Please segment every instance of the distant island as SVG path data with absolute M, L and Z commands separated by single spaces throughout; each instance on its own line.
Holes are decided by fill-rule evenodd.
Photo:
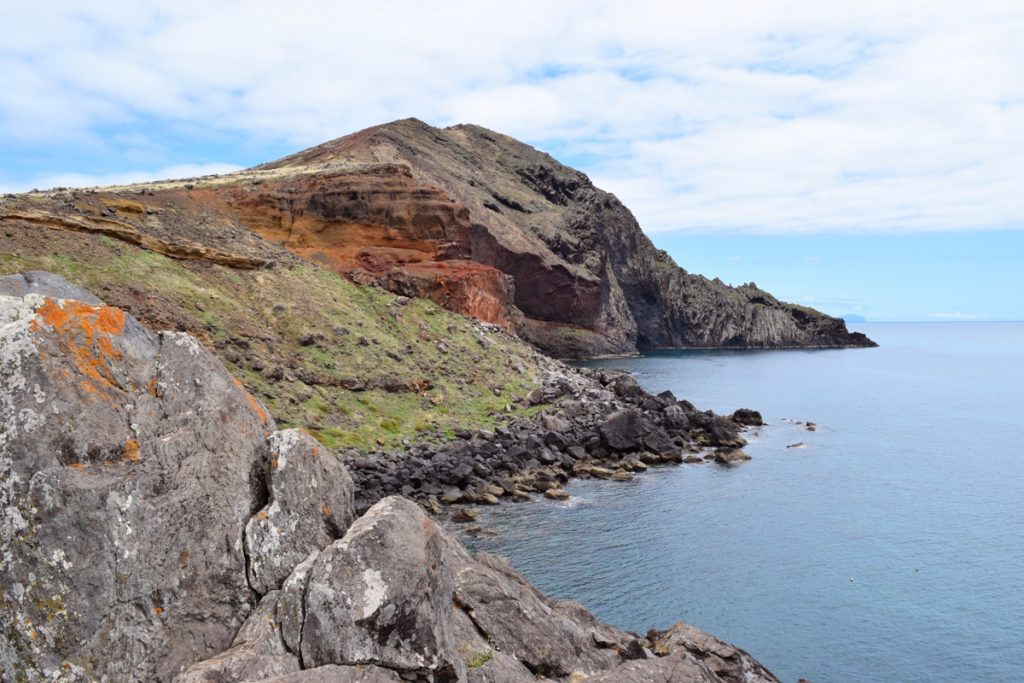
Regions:
M 865 323 L 869 322 L 862 316 L 857 314 L 846 314 L 841 316 L 842 320 L 847 323 Z

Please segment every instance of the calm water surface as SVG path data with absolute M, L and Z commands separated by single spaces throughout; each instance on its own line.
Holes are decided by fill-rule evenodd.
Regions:
M 768 422 L 746 449 L 754 460 L 734 468 L 706 465 L 663 468 L 626 483 L 589 481 L 570 484 L 571 501 L 499 506 L 482 520 L 500 535 L 470 541 L 476 547 L 507 556 L 527 577 L 552 596 L 579 599 L 603 620 L 634 630 L 666 626 L 682 618 L 750 651 L 786 682 L 805 676 L 816 683 L 874 681 L 1024 681 L 1024 324 L 953 323 L 856 325 L 883 346 L 868 350 L 744 352 L 703 351 L 663 353 L 593 364 L 630 369 L 649 391 L 669 389 L 700 407 L 727 413 L 738 407 L 758 408 Z M 819 429 L 813 434 L 786 420 L 813 420 Z M 785 448 L 802 441 L 806 448 Z

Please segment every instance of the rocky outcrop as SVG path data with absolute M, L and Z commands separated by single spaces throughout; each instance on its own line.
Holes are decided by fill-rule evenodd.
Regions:
M 0 602 L 0 668 L 19 680 L 63 670 L 80 678 L 167 679 L 180 665 L 226 648 L 250 608 L 252 591 L 245 578 L 244 527 L 263 493 L 259 476 L 274 421 L 192 337 L 175 333 L 151 334 L 123 311 L 102 305 L 49 297 L 45 286 L 24 297 L 0 296 L 0 511 L 0 562 L 4 584 Z M 67 294 L 66 286 L 52 293 Z
M 130 316 L 57 279 L 37 274 L 0 280 L 0 603 L 0 681 L 347 681 L 369 683 L 405 681 L 525 683 L 542 678 L 557 680 L 775 681 L 773 677 L 741 651 L 683 624 L 643 637 L 599 623 L 580 604 L 547 599 L 499 557 L 471 554 L 410 499 L 385 496 L 356 520 L 351 479 L 335 455 L 294 430 L 278 431 L 262 405 L 238 385 L 214 358 L 186 334 L 147 332 Z M 613 382 L 628 393 L 628 381 Z
M 631 375 L 621 372 L 572 368 L 551 359 L 542 364 L 543 382 L 526 399 L 546 407 L 534 416 L 513 418 L 492 430 L 460 431 L 456 439 L 443 443 L 412 443 L 402 449 L 365 452 L 346 450 L 341 453 L 356 481 L 356 509 L 364 510 L 384 496 L 396 494 L 413 497 L 435 510 L 442 504 L 495 504 L 502 500 L 525 501 L 538 494 L 559 500 L 570 497 L 561 487 L 572 478 L 599 478 L 627 481 L 650 466 L 715 461 L 729 466 L 750 458 L 740 448 L 747 444 L 740 432 L 747 426 L 709 411 L 700 411 L 666 391 L 656 397 L 643 390 Z M 454 521 L 471 522 L 473 517 L 464 513 Z

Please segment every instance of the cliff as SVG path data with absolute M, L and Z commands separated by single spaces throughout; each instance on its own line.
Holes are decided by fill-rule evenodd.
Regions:
M 473 556 L 410 499 L 384 496 L 360 516 L 355 505 L 359 487 L 339 457 L 298 429 L 285 429 L 193 336 L 180 332 L 152 333 L 130 314 L 49 273 L 0 277 L 0 555 L 0 681 L 246 681 L 366 683 L 478 683 L 678 681 L 770 683 L 777 679 L 746 653 L 684 623 L 642 636 L 599 623 L 581 604 L 544 597 L 504 560 L 482 553 Z M 643 418 L 639 414 L 603 431 L 610 447 L 627 448 Z M 643 402 L 654 399 L 625 382 L 619 391 Z
M 682 270 L 644 235 L 634 216 L 612 195 L 593 186 L 587 176 L 512 138 L 469 124 L 440 130 L 410 118 L 361 131 L 262 166 L 228 175 L 95 190 L 53 204 L 53 193 L 10 198 L 0 209 L 0 216 L 73 230 L 100 232 L 175 258 L 190 258 L 252 268 L 260 266 L 245 253 L 261 250 L 237 231 L 250 231 L 302 258 L 362 283 L 376 283 L 400 295 L 430 299 L 450 310 L 513 330 L 546 352 L 562 357 L 625 354 L 647 349 L 687 347 L 767 348 L 872 346 L 864 334 L 848 332 L 843 321 L 805 307 L 784 303 L 751 284 L 736 288 Z
M 348 270 L 353 265 L 334 251 L 348 238 L 334 236 L 338 222 L 377 226 L 376 233 L 416 240 L 426 237 L 425 226 L 434 225 L 432 254 L 418 246 L 420 263 L 469 259 L 511 277 L 512 303 L 524 316 L 517 329 L 543 349 L 566 357 L 674 347 L 834 347 L 874 345 L 862 334 L 848 332 L 843 321 L 804 307 L 784 303 L 752 285 L 736 288 L 682 270 L 644 235 L 632 214 L 615 196 L 596 188 L 584 174 L 521 142 L 477 126 L 462 125 L 440 130 L 410 118 L 358 132 L 259 167 L 253 170 L 319 178 L 316 197 L 302 196 L 279 213 L 276 225 L 249 220 L 260 233 Z M 385 188 L 382 182 L 365 180 L 380 164 L 418 191 L 397 193 L 389 186 L 389 210 L 382 210 L 378 195 L 367 190 L 368 185 Z M 235 197 L 236 205 L 248 206 L 250 216 L 263 215 L 267 192 L 247 190 Z M 339 167 L 351 174 L 324 182 L 320 180 Z M 436 207 L 439 196 L 448 200 L 446 213 Z M 390 263 L 401 262 L 402 255 L 393 253 Z

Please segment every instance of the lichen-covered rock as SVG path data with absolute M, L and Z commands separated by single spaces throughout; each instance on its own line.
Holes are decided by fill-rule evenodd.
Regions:
M 229 649 L 209 659 L 191 666 L 187 671 L 174 679 L 174 683 L 205 683 L 213 680 L 219 683 L 238 683 L 263 679 L 298 672 L 300 668 L 298 657 L 288 651 L 282 639 L 280 626 L 276 614 L 278 602 L 278 592 L 274 591 L 265 596 L 240 629 Z
M 22 298 L 30 294 L 37 294 L 56 299 L 69 299 L 92 305 L 102 305 L 103 303 L 99 298 L 82 288 L 69 282 L 60 276 L 44 271 L 30 271 L 22 273 L 0 276 L 0 295 L 4 295 L 17 298 Z
M 717 676 L 703 664 L 690 655 L 683 653 L 648 660 L 627 662 L 611 670 L 587 678 L 586 683 L 721 683 L 722 679 Z
M 455 576 L 455 597 L 478 628 L 495 648 L 513 655 L 533 673 L 548 676 L 567 676 L 576 671 L 587 673 L 608 669 L 622 661 L 619 653 L 612 647 L 603 647 L 595 641 L 593 631 L 586 625 L 581 624 L 534 588 L 503 559 L 481 552 L 476 557 L 476 561 L 462 568 Z
M 431 675 L 439 683 L 459 680 L 465 670 L 452 642 L 452 576 L 444 558 L 441 531 L 414 502 L 398 497 L 384 498 L 351 526 L 345 536 L 320 552 L 308 579 L 301 644 L 302 662 L 308 668 L 329 664 L 373 664 L 405 672 Z
M 454 636 L 458 651 L 466 665 L 468 683 L 533 683 L 536 679 L 533 673 L 511 653 L 498 649 L 484 638 L 471 619 L 460 607 L 456 606 L 454 610 Z
M 245 541 L 249 562 L 249 582 L 253 589 L 262 594 L 280 587 L 281 583 L 310 552 L 321 549 L 343 535 L 355 517 L 352 480 L 346 469 L 337 458 L 301 430 L 291 429 L 276 432 L 269 437 L 270 459 L 268 464 L 269 502 L 246 524 Z
M 183 667 L 227 648 L 251 607 L 252 593 L 246 579 L 242 534 L 262 484 L 258 481 L 273 423 L 261 406 L 191 336 L 169 333 L 153 336 L 119 308 L 29 294 L 23 297 L 0 296 L 0 604 L 0 668 L 8 678 L 31 681 L 59 675 L 67 679 L 168 680 Z M 47 291 L 71 291 L 51 280 Z
M 701 662 L 719 679 L 728 683 L 778 683 L 778 679 L 746 652 L 720 640 L 707 632 L 685 623 L 680 622 L 665 631 L 650 631 L 647 636 L 654 644 L 656 653 L 689 654 Z
M 285 581 L 279 594 L 276 615 L 281 627 L 281 635 L 286 646 L 291 652 L 300 652 L 302 631 L 305 618 L 305 599 L 309 576 L 321 551 L 317 549 L 310 553 L 308 557 L 297 565 Z
M 404 679 L 394 671 L 376 666 L 349 666 L 328 665 L 262 680 L 258 683 L 404 683 Z

